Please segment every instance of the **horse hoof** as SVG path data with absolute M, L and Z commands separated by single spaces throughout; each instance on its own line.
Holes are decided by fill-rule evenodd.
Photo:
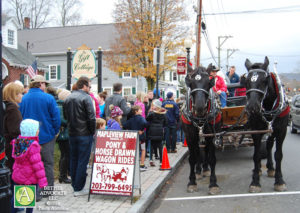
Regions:
M 197 192 L 198 190 L 197 185 L 189 185 L 187 188 L 187 192 L 190 193 Z
M 287 189 L 286 184 L 275 184 L 274 186 L 274 190 L 280 192 L 286 191 Z
M 249 188 L 249 192 L 252 193 L 257 193 L 261 192 L 261 187 L 259 186 L 250 186 Z
M 275 170 L 267 170 L 267 176 L 270 177 L 275 177 Z
M 202 177 L 202 174 L 196 174 L 196 180 L 198 180 L 202 179 L 203 175 Z
M 209 195 L 216 195 L 220 193 L 221 191 L 219 187 L 212 187 L 210 188 L 209 189 Z
M 210 170 L 205 170 L 207 171 L 203 171 L 203 177 L 209 177 L 211 174 Z

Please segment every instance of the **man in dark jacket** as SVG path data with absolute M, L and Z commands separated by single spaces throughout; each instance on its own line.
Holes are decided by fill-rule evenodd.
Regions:
M 167 109 L 167 118 L 168 124 L 166 130 L 166 143 L 168 151 L 168 152 L 175 153 L 177 152 L 176 147 L 176 129 L 177 123 L 179 119 L 179 109 L 177 105 L 174 101 L 173 93 L 172 92 L 168 92 L 167 95 L 167 100 L 163 102 L 162 107 L 165 107 L 163 108 Z
M 105 117 L 107 120 L 110 116 L 110 109 L 109 107 L 112 103 L 112 105 L 120 107 L 120 108 L 123 112 L 122 118 L 121 121 L 122 123 L 126 121 L 127 119 L 127 115 L 130 113 L 131 109 L 127 104 L 125 98 L 121 96 L 122 92 L 122 84 L 120 83 L 115 83 L 113 86 L 113 95 L 110 96 L 106 99 L 105 104 Z
M 95 113 L 92 101 L 88 93 L 89 93 L 91 86 L 91 82 L 89 78 L 85 77 L 80 77 L 76 84 L 77 84 L 78 90 L 73 91 L 67 98 L 63 106 L 64 113 L 65 119 L 66 117 L 69 132 L 70 152 L 70 169 L 72 182 L 72 186 L 74 190 L 74 196 L 79 196 L 88 194 L 88 190 L 83 189 L 85 185 L 87 175 L 86 171 L 91 151 L 92 142 L 96 127 L 96 122 Z
M 226 73 L 226 74 L 228 77 L 230 81 L 230 83 L 237 83 L 241 80 L 239 80 L 239 76 L 235 73 L 235 66 L 231 66 L 229 72 Z M 235 93 L 235 88 L 230 88 L 228 89 L 229 93 L 229 97 L 233 97 Z

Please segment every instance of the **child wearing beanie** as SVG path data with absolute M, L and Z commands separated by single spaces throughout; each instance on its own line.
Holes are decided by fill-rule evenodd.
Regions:
M 107 129 L 110 130 L 119 130 L 123 129 L 121 127 L 121 120 L 123 112 L 118 106 L 110 105 L 109 108 L 111 111 L 111 119 L 108 120 L 107 125 Z
M 15 183 L 21 185 L 31 185 L 38 184 L 40 188 L 42 188 L 48 185 L 47 179 L 45 173 L 44 165 L 41 159 L 40 150 L 41 149 L 39 143 L 38 135 L 39 131 L 39 122 L 35 120 L 29 119 L 24 119 L 20 125 L 20 129 L 21 135 L 12 141 L 13 150 L 12 152 L 12 156 L 15 160 L 13 167 L 12 178 Z M 25 212 L 32 212 L 32 208 L 27 208 Z

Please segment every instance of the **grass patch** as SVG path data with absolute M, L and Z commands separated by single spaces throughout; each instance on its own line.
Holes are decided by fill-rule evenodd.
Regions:
M 57 142 L 55 142 L 54 153 L 54 178 L 57 179 L 59 178 L 59 167 L 60 153 L 59 146 Z

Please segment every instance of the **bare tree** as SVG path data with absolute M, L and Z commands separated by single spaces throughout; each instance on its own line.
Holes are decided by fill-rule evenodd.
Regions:
M 55 3 L 57 8 L 59 12 L 58 22 L 60 26 L 77 25 L 81 22 L 81 15 L 79 12 L 80 7 L 82 4 L 80 0 L 56 0 Z
M 9 14 L 15 16 L 20 26 L 24 26 L 24 18 L 29 16 L 30 20 L 30 27 L 33 28 L 39 28 L 47 25 L 51 20 L 50 14 L 51 12 L 51 8 L 52 4 L 51 1 L 43 0 L 5 0 L 5 4 L 6 3 L 12 7 L 12 11 L 14 11 Z

